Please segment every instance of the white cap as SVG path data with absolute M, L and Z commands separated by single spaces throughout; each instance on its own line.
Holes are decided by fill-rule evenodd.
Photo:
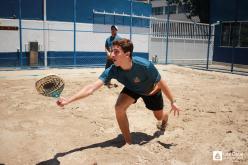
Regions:
M 118 31 L 118 27 L 116 25 L 113 25 L 112 24 L 111 29 L 114 28 Z

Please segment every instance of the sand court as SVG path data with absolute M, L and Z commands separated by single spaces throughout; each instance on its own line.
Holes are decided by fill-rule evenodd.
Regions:
M 68 96 L 79 90 L 85 85 L 96 80 L 104 68 L 81 68 L 59 69 L 19 70 L 0 71 L 0 155 L 0 163 L 8 165 L 25 164 L 59 164 L 64 165 L 75 164 L 105 164 L 123 165 L 130 164 L 162 164 L 184 165 L 193 164 L 213 164 L 217 162 L 213 160 L 213 151 L 222 151 L 223 160 L 217 164 L 246 164 L 248 160 L 248 77 L 244 76 L 222 73 L 203 71 L 171 65 L 156 65 L 161 75 L 166 80 L 177 100 L 177 105 L 183 110 L 178 118 L 171 114 L 169 120 L 169 126 L 163 135 L 159 134 L 156 128 L 156 122 L 151 111 L 147 110 L 141 99 L 129 108 L 127 114 L 129 118 L 130 129 L 135 144 L 130 146 L 122 146 L 122 137 L 115 116 L 114 107 L 117 97 L 123 86 L 119 83 L 117 88 L 108 89 L 107 87 L 102 87 L 91 96 L 61 108 L 56 105 L 56 99 L 38 95 L 34 85 L 37 80 L 49 74 L 55 74 L 63 78 L 65 82 L 65 86 L 62 96 Z M 165 98 L 165 110 L 170 111 L 168 102 Z

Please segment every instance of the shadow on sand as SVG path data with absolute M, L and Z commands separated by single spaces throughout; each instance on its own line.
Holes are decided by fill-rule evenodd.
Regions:
M 122 135 L 119 134 L 116 138 L 102 142 L 93 144 L 87 146 L 79 147 L 81 148 L 76 148 L 66 152 L 54 154 L 56 155 L 51 159 L 44 161 L 41 162 L 35 165 L 60 165 L 60 163 L 58 159 L 59 157 L 63 157 L 67 155 L 75 152 L 82 151 L 88 149 L 100 147 L 102 148 L 111 147 L 115 147 L 120 148 L 125 145 Z M 132 132 L 131 135 L 133 140 L 133 144 L 143 145 L 146 144 L 152 140 L 164 134 L 164 132 L 160 131 L 156 131 L 152 136 L 141 132 Z M 158 142 L 158 143 L 167 149 L 170 149 L 171 146 L 175 146 L 177 144 L 166 144 L 159 141 Z

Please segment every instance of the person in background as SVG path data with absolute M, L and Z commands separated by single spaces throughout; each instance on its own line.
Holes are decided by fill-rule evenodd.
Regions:
M 107 54 L 106 59 L 105 69 L 109 68 L 113 63 L 111 56 L 112 46 L 113 42 L 117 40 L 119 40 L 122 38 L 117 34 L 118 28 L 116 25 L 112 25 L 111 28 L 111 36 L 106 39 L 105 44 L 105 46 L 106 56 Z M 106 84 L 109 88 L 113 87 L 117 87 L 117 84 L 112 84 L 110 80 L 109 82 L 106 82 L 105 86 Z

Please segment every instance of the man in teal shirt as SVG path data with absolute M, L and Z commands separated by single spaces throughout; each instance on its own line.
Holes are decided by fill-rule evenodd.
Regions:
M 99 79 L 100 79 L 104 82 L 106 82 L 113 78 L 116 79 L 125 86 L 125 88 L 141 95 L 148 95 L 149 93 L 154 87 L 161 79 L 161 77 L 158 71 L 152 63 L 143 58 L 137 57 L 132 57 L 132 66 L 130 70 L 123 70 L 122 68 L 115 65 L 112 65 L 108 68 L 100 75 Z
M 128 118 L 127 117 L 126 112 L 129 106 L 137 101 L 137 99 L 141 97 L 144 101 L 147 108 L 152 111 L 155 117 L 158 121 L 159 125 L 157 125 L 159 129 L 164 130 L 167 124 L 168 118 L 168 113 L 163 110 L 163 101 L 162 92 L 166 95 L 170 102 L 171 106 L 171 111 L 174 111 L 174 116 L 175 114 L 179 115 L 179 109 L 176 104 L 172 94 L 165 80 L 161 79 L 160 74 L 152 63 L 144 59 L 136 57 L 132 57 L 133 49 L 133 45 L 131 41 L 127 39 L 121 39 L 113 42 L 113 47 L 111 55 L 114 65 L 112 65 L 102 73 L 97 81 L 84 87 L 78 92 L 69 98 L 60 98 L 57 102 L 58 105 L 62 107 L 72 102 L 90 95 L 102 86 L 107 82 L 113 78 L 117 80 L 125 86 L 120 93 L 115 105 L 115 112 L 119 127 L 124 137 L 126 144 L 132 144 L 131 134 L 130 134 Z

